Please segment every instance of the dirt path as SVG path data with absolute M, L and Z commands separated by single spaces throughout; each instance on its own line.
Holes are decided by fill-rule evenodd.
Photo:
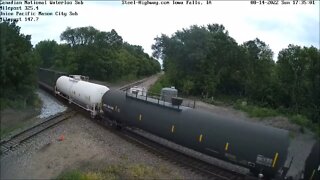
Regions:
M 139 85 L 139 86 L 144 87 L 145 87 L 146 90 L 148 90 L 151 86 L 152 85 L 155 83 L 162 74 L 160 73 L 157 74 L 152 76 L 146 81 Z
M 131 83 L 129 82 L 112 83 L 111 83 L 94 80 L 91 80 L 90 82 L 99 84 L 104 85 L 111 89 L 117 89 L 125 85 Z M 137 86 L 144 87 L 148 90 L 150 87 L 150 86 L 154 84 L 161 75 L 161 73 L 159 73 L 157 74 L 152 76 L 147 79 L 148 80 Z

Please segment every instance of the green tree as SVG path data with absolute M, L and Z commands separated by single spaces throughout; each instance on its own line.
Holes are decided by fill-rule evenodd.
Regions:
M 319 122 L 320 116 L 320 50 L 314 47 L 303 47 L 291 45 L 279 52 L 278 61 L 275 63 L 273 59 L 273 53 L 269 46 L 258 38 L 245 42 L 241 46 L 230 36 L 224 26 L 217 24 L 211 24 L 206 26 L 192 26 L 186 29 L 179 30 L 171 36 L 163 34 L 159 37 L 155 37 L 155 42 L 152 46 L 153 53 L 153 57 L 163 60 L 163 65 L 165 73 L 166 84 L 171 84 L 177 87 L 182 93 L 208 97 L 223 95 L 245 98 L 251 103 L 260 105 L 266 107 L 278 108 L 289 113 L 305 115 L 314 122 Z
M 56 57 L 58 50 L 58 45 L 56 41 L 52 40 L 46 40 L 44 41 L 40 41 L 35 47 L 35 51 L 38 55 L 41 61 L 41 67 L 46 68 L 50 68 L 54 65 Z
M 301 103 L 301 96 L 303 91 L 303 87 L 302 85 L 304 77 L 303 78 L 306 64 L 307 63 L 303 57 L 302 59 L 302 50 L 300 46 L 289 45 L 288 48 L 281 50 L 279 53 L 277 64 L 280 83 L 283 94 L 287 97 L 287 102 L 285 102 L 286 105 L 293 106 L 297 111 L 299 108 L 299 100 Z
M 234 39 L 229 36 L 228 33 L 222 25 L 212 24 L 206 26 L 192 26 L 188 29 L 183 29 L 182 31 L 178 31 L 171 37 L 164 35 L 155 39 L 156 41 L 152 48 L 154 57 L 163 59 L 163 65 L 167 75 L 171 82 L 177 86 L 183 92 L 189 94 L 203 94 L 209 96 L 211 96 L 216 93 L 243 94 L 243 80 L 241 80 L 243 63 L 239 57 L 244 54 L 238 46 Z
M 280 100 L 283 105 L 289 108 L 293 108 L 293 111 L 299 113 L 306 114 L 307 116 L 315 121 L 319 121 L 320 99 L 319 91 L 320 89 L 320 51 L 313 47 L 308 48 L 306 47 L 302 48 L 299 46 L 293 45 L 289 45 L 288 48 L 283 49 L 279 53 L 277 64 L 277 72 L 280 86 L 281 94 L 283 98 Z
M 71 29 L 69 26 L 60 36 L 61 41 L 65 41 L 72 46 L 83 45 L 88 45 L 93 44 L 96 40 L 97 34 L 100 32 L 91 26 L 87 26 L 89 27 L 83 27 Z
M 304 47 L 303 50 L 303 56 L 306 60 L 307 62 L 306 66 L 305 77 L 307 82 L 305 83 L 306 87 L 305 87 L 307 92 L 306 95 L 306 99 L 308 103 L 308 110 L 307 114 L 313 121 L 314 122 L 320 123 L 320 50 L 314 47 Z
M 61 44 L 59 45 L 58 45 L 55 57 L 53 68 L 54 69 L 72 74 L 78 71 L 78 65 L 76 61 L 76 54 L 74 50 L 69 45 L 65 44 Z
M 39 60 L 34 54 L 32 50 L 31 39 L 31 35 L 25 35 L 20 33 L 20 28 L 14 23 L 10 23 L 4 22 L 0 23 L 1 45 L 1 66 L 0 64 L 1 72 L 1 109 L 8 107 L 25 107 L 28 105 L 32 105 L 35 98 L 35 94 L 34 93 L 36 85 L 37 85 L 36 76 Z
M 246 95 L 250 97 L 254 100 L 264 103 L 269 103 L 273 100 L 272 95 L 273 89 L 271 89 L 273 81 L 274 76 L 273 71 L 275 64 L 273 60 L 273 53 L 269 46 L 262 41 L 257 38 L 254 40 L 248 41 L 241 45 L 245 48 L 246 54 L 245 58 L 246 66 L 245 70 L 246 72 L 246 76 L 245 91 Z
M 60 37 L 62 41 L 66 41 L 71 50 L 69 51 L 65 64 L 60 60 L 56 63 L 56 67 L 70 67 L 76 73 L 87 75 L 93 78 L 103 80 L 115 80 L 125 78 L 130 79 L 137 78 L 137 77 L 150 75 L 160 71 L 160 64 L 154 59 L 144 52 L 141 46 L 130 45 L 129 43 L 124 42 L 121 36 L 113 29 L 109 32 L 100 31 L 92 27 L 81 27 L 72 29 L 68 28 L 63 32 Z

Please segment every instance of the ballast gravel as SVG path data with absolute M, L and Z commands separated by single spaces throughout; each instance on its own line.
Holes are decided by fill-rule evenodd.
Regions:
M 158 157 L 142 148 L 128 142 L 111 131 L 100 125 L 88 118 L 78 114 L 73 117 L 38 135 L 29 140 L 14 151 L 6 155 L 1 156 L 1 179 L 50 179 L 55 178 L 64 171 L 79 169 L 84 171 L 90 169 L 103 169 L 109 165 L 120 164 L 141 164 L 157 171 L 162 179 L 204 179 L 200 175 L 162 158 Z
M 46 118 L 61 112 L 64 112 L 67 108 L 67 107 L 63 105 L 58 101 L 51 96 L 53 95 L 50 95 L 44 91 L 39 89 L 37 92 L 38 95 L 42 102 L 42 106 L 40 114 L 37 116 L 40 118 Z

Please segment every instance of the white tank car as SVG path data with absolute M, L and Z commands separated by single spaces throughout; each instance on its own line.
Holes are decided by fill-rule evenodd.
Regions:
M 91 112 L 91 116 L 94 117 L 97 115 L 101 108 L 101 101 L 102 97 L 109 89 L 108 87 L 101 85 L 92 83 L 85 81 L 88 78 L 80 78 L 84 76 L 74 75 L 72 75 L 68 77 L 66 76 L 62 76 L 57 79 L 56 84 L 55 93 L 58 95 L 62 96 L 64 98 L 69 100 L 69 103 L 73 103 Z

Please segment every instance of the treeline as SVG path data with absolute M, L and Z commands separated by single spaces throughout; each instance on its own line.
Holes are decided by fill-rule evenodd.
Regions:
M 156 73 L 160 71 L 160 66 L 159 62 L 145 53 L 141 46 L 131 45 L 123 40 L 122 38 L 114 29 L 109 32 L 100 31 L 90 26 L 71 29 L 72 28 L 67 28 L 60 36 L 61 41 L 65 41 L 67 44 L 59 44 L 53 40 L 40 41 L 35 47 L 35 51 L 41 59 L 41 67 L 53 69 L 70 73 L 71 74 L 77 74 L 86 75 L 93 79 L 111 81 L 122 79 L 133 79 L 144 76 L 148 76 Z
M 164 70 L 166 73 L 166 80 L 177 87 L 183 94 L 207 97 L 216 97 L 222 95 L 237 97 L 262 106 L 305 115 L 314 122 L 319 122 L 320 116 L 320 50 L 314 47 L 302 47 L 294 45 L 290 45 L 279 52 L 277 61 L 272 60 L 274 54 L 266 43 L 258 39 L 251 40 L 239 45 L 228 33 L 224 26 L 215 24 L 204 26 L 191 26 L 190 28 L 175 32 L 171 37 L 163 34 L 155 39 L 156 41 L 152 47 L 154 57 L 163 59 Z
M 141 46 L 131 45 L 123 41 L 122 37 L 117 34 L 115 30 L 108 32 L 100 31 L 92 27 L 84 27 L 72 29 L 68 27 L 61 35 L 61 40 L 67 42 L 64 44 L 59 44 L 55 41 L 46 40 L 40 42 L 33 48 L 30 35 L 25 35 L 20 33 L 20 27 L 14 23 L 0 22 L 1 48 L 1 62 L 0 67 L 1 71 L 0 76 L 1 87 L 0 108 L 1 110 L 9 107 L 14 108 L 22 108 L 37 105 L 39 102 L 35 92 L 37 85 L 37 73 L 39 67 L 48 68 L 74 74 L 86 75 L 93 79 L 113 81 L 121 79 L 128 80 L 150 75 L 160 71 L 160 66 L 159 62 L 144 52 Z
M 0 109 L 3 109 L 7 107 L 11 107 L 22 108 L 31 105 L 35 105 L 37 102 L 37 97 L 34 92 L 37 86 L 37 78 L 36 74 L 39 64 L 39 60 L 35 54 L 34 54 L 31 42 L 31 35 L 25 35 L 20 33 L 20 28 L 14 23 L 10 23 L 4 22 L 0 24 L 1 48 L 1 60 L 0 67 L 1 71 L 0 76 L 0 87 L 1 91 L 0 102 Z

